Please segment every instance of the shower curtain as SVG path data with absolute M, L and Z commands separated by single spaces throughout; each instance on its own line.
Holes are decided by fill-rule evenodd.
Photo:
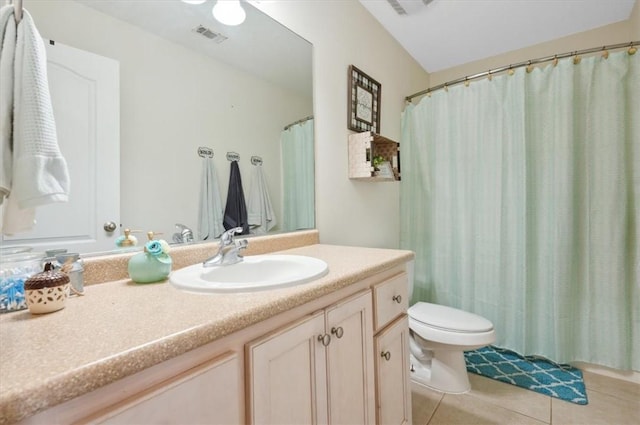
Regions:
M 290 231 L 313 228 L 315 224 L 314 181 L 314 129 L 313 118 L 304 122 L 293 125 L 281 133 L 281 146 L 283 170 L 283 223 L 282 227 L 284 231 Z
M 559 362 L 584 361 L 622 369 L 640 370 L 640 119 L 640 56 L 620 52 L 604 57 L 592 56 L 575 65 L 570 58 L 527 73 L 523 67 L 514 73 L 438 91 L 405 109 L 402 125 L 401 246 L 416 252 L 415 301 L 423 300 L 453 306 L 485 316 L 493 322 L 498 335 L 496 344 L 526 354 L 542 355 Z

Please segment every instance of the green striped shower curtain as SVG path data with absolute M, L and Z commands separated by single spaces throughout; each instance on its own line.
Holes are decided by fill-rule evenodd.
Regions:
M 494 323 L 498 337 L 497 344 L 523 354 L 540 354 L 559 362 L 584 361 L 622 369 L 640 370 L 640 106 L 640 56 L 621 51 L 604 58 L 600 55 L 586 58 L 576 65 L 571 58 L 528 72 L 522 67 L 514 73 L 438 91 L 405 109 L 402 120 L 401 246 L 416 252 L 416 280 L 413 301 L 424 300 L 457 307 L 483 315 Z

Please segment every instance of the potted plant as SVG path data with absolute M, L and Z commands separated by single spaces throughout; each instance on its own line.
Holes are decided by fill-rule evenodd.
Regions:
M 375 155 L 372 160 L 372 164 L 374 168 L 374 171 L 379 171 L 379 165 L 386 161 L 384 157 L 380 155 Z

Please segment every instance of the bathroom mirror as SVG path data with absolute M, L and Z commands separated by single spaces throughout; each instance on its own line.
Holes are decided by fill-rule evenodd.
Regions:
M 218 23 L 211 14 L 214 0 L 198 5 L 187 4 L 178 0 L 150 0 L 129 2 L 106 0 L 25 0 L 24 6 L 31 14 L 43 38 L 115 60 L 119 62 L 120 108 L 119 176 L 120 208 L 119 228 L 112 233 L 114 242 L 124 228 L 139 230 L 138 240 L 144 240 L 146 231 L 161 233 L 171 243 L 176 223 L 183 223 L 197 233 L 198 209 L 203 159 L 198 156 L 198 148 L 204 146 L 212 148 L 223 207 L 226 201 L 230 164 L 225 156 L 230 151 L 238 153 L 245 198 L 253 181 L 252 156 L 260 156 L 277 223 L 270 233 L 314 227 L 313 194 L 307 193 L 305 202 L 311 202 L 311 217 L 307 225 L 296 224 L 288 229 L 283 220 L 285 166 L 280 141 L 284 127 L 313 114 L 312 85 L 312 45 L 247 3 L 241 2 L 248 16 L 243 24 L 233 27 Z M 84 178 L 72 175 L 72 192 L 74 183 Z M 102 232 L 103 222 L 96 222 L 97 232 Z

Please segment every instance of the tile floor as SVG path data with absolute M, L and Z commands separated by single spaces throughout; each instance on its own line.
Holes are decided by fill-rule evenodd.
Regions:
M 453 425 L 500 424 L 511 425 L 518 424 L 589 425 L 602 424 L 611 425 L 640 425 L 640 384 L 608 377 L 588 372 L 583 372 L 589 405 L 577 405 L 504 383 L 469 373 L 472 389 L 469 393 L 461 395 L 444 394 L 413 384 L 412 393 L 413 425 Z

